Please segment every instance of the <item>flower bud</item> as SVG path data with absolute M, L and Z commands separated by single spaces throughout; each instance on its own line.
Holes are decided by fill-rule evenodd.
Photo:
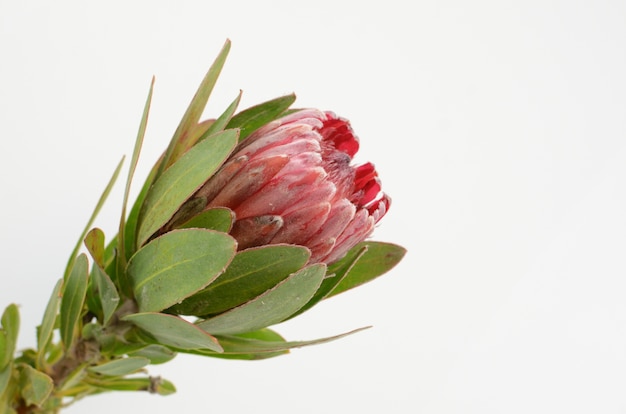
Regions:
M 331 263 L 343 257 L 348 250 L 371 234 L 375 225 L 386 213 L 391 200 L 383 191 L 373 163 L 351 166 L 351 162 L 359 147 L 359 142 L 347 120 L 338 117 L 333 113 L 310 109 L 299 110 L 267 124 L 242 141 L 219 171 L 196 192 L 186 205 L 204 205 L 204 210 L 220 207 L 232 209 L 235 219 L 230 234 L 237 239 L 239 249 L 269 244 L 287 243 L 307 246 L 311 251 L 310 263 L 321 262 Z

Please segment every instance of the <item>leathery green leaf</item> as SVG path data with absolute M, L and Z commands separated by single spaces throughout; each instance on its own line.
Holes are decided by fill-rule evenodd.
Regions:
M 128 378 L 99 379 L 97 378 L 92 377 L 84 379 L 84 382 L 94 387 L 106 390 L 119 391 L 147 391 L 151 393 L 156 393 L 160 395 L 169 395 L 175 392 L 176 390 L 173 384 L 168 380 L 158 377 Z
M 104 233 L 99 228 L 95 228 L 89 231 L 85 239 L 85 244 L 94 261 L 94 265 L 91 274 L 91 283 L 88 287 L 87 303 L 90 310 L 97 309 L 97 314 L 101 314 L 103 325 L 107 323 L 119 304 L 120 298 L 118 291 L 111 278 L 104 269 L 105 265 L 105 242 Z
M 89 367 L 88 371 L 99 374 L 109 376 L 124 376 L 133 373 L 146 366 L 150 363 L 149 359 L 142 357 L 128 357 L 110 361 L 99 365 Z
M 200 142 L 189 150 L 174 164 L 161 175 L 147 193 L 139 219 L 139 229 L 137 235 L 137 245 L 141 246 L 158 230 L 166 224 L 189 197 L 205 183 L 217 170 L 231 153 L 238 141 L 238 130 L 231 129 L 222 132 Z
M 6 397 L 5 392 L 12 378 L 13 370 L 13 363 L 9 363 L 4 369 L 0 369 L 0 410 L 2 409 L 3 397 Z
M 40 327 L 37 331 L 37 367 L 41 368 L 43 365 L 47 346 L 52 336 L 61 298 L 61 291 L 63 284 L 63 280 L 59 279 L 54 288 L 51 295 L 45 310 Z
M 135 253 L 128 263 L 127 272 L 133 284 L 133 290 L 140 312 L 160 311 L 180 302 L 206 286 L 225 270 L 235 253 L 236 249 L 236 242 L 229 234 L 203 229 L 182 229 L 172 231 L 153 240 Z
M 136 238 L 138 229 L 138 223 L 140 212 L 148 192 L 155 180 L 158 169 L 158 167 L 162 161 L 161 157 L 152 168 L 145 180 L 139 193 L 134 202 L 126 220 L 125 227 L 125 250 L 126 256 L 123 261 L 126 261 L 134 254 L 137 248 Z M 116 241 L 112 241 L 107 247 L 108 256 L 113 256 L 113 252 L 117 253 L 116 249 L 117 243 Z M 125 293 L 129 293 L 128 286 L 124 284 L 128 281 L 124 280 L 119 284 L 124 287 L 123 292 Z
M 123 320 L 130 322 L 134 324 L 154 337 L 160 344 L 180 349 L 206 349 L 217 352 L 221 352 L 222 348 L 215 338 L 195 325 L 176 316 L 159 313 L 139 313 L 125 316 Z
M 234 214 L 233 211 L 227 208 L 212 208 L 196 215 L 190 220 L 177 227 L 180 228 L 201 228 L 210 229 L 222 232 L 230 232 L 234 218 Z
M 293 274 L 271 289 L 252 300 L 238 307 L 211 318 L 198 323 L 199 327 L 213 335 L 236 334 L 260 329 L 283 321 L 307 303 L 319 287 L 327 269 L 324 264 L 319 263 L 304 268 Z
M 84 253 L 77 257 L 71 270 L 64 287 L 60 307 L 60 328 L 61 338 L 67 351 L 71 348 L 76 334 L 80 329 L 77 329 L 82 311 L 88 284 L 88 260 Z
M 161 364 L 169 361 L 173 359 L 177 354 L 169 348 L 161 345 L 154 344 L 150 344 L 135 351 L 133 351 L 128 353 L 129 356 L 134 356 L 143 357 L 149 359 L 151 365 Z
M 8 343 L 7 332 L 0 328 L 0 372 L 9 365 L 13 357 L 13 352 L 9 352 L 7 341 Z
M 16 347 L 19 332 L 20 320 L 18 308 L 16 304 L 9 304 L 5 309 L 0 320 L 2 326 L 0 329 L 0 371 L 7 367 L 12 360 Z
M 124 157 L 122 157 L 108 183 L 100 197 L 93 212 L 88 221 L 68 261 L 64 275 L 64 280 L 68 278 L 71 270 L 73 269 L 77 254 L 84 239 L 92 224 L 105 202 L 118 176 L 124 161 Z
M 94 285 L 96 294 L 99 300 L 103 313 L 103 318 L 102 323 L 106 325 L 114 313 L 120 301 L 120 297 L 117 289 L 111 279 L 101 267 L 96 264 L 93 268 L 92 275 L 92 281 Z
M 171 309 L 172 313 L 190 315 L 202 316 L 218 314 L 243 304 L 260 295 L 303 267 L 307 262 L 310 256 L 310 252 L 306 247 L 291 245 L 269 245 L 261 247 L 252 248 L 238 252 L 224 273 L 203 290 L 193 295 Z
M 27 405 L 41 405 L 48 397 L 54 388 L 53 381 L 50 377 L 42 372 L 37 370 L 26 364 L 19 365 L 20 371 L 20 377 L 19 382 L 21 395 Z
M 103 267 L 104 266 L 105 250 L 105 238 L 104 233 L 101 229 L 97 228 L 92 228 L 87 234 L 84 240 L 84 243 L 88 250 L 93 260 L 98 264 Z
M 337 285 L 326 297 L 330 297 L 338 294 L 370 281 L 387 272 L 400 262 L 406 253 L 406 249 L 400 246 L 389 243 L 370 241 L 359 243 L 353 250 L 357 250 L 366 247 L 365 251 L 354 264 L 349 267 L 346 274 Z
M 242 96 L 242 92 L 240 91 L 237 97 L 222 114 L 215 121 L 199 139 L 202 140 L 218 132 L 223 130 L 230 121 L 234 114 L 238 106 Z
M 127 257 L 126 252 L 127 243 L 126 242 L 126 214 L 131 186 L 133 178 L 139 158 L 145 135 L 153 92 L 155 80 L 153 76 L 151 83 L 147 99 L 145 105 L 135 143 L 127 177 L 125 188 L 121 214 L 117 239 L 118 258 L 117 263 L 117 273 L 121 274 L 126 264 Z
M 178 160 L 178 157 L 194 145 L 194 142 L 189 142 L 190 136 L 189 132 L 198 122 L 205 108 L 211 93 L 216 83 L 230 50 L 231 42 L 227 39 L 220 52 L 206 74 L 196 92 L 177 128 L 164 155 L 164 161 L 159 168 L 157 177 L 171 165 Z
M 246 109 L 234 116 L 228 124 L 226 128 L 237 128 L 241 130 L 239 140 L 242 141 L 259 128 L 276 119 L 282 115 L 297 98 L 294 94 L 288 95 L 273 99 Z
M 191 351 L 190 353 L 226 359 L 256 360 L 270 358 L 288 353 L 291 349 L 321 344 L 336 340 L 369 328 L 370 327 L 363 327 L 352 331 L 332 336 L 310 340 L 296 341 L 286 341 L 279 335 L 271 330 L 267 329 L 235 335 L 221 335 L 217 336 L 218 341 L 223 345 L 224 352 L 218 354 L 205 351 Z
M 314 306 L 329 295 L 336 286 L 342 281 L 349 271 L 367 250 L 367 246 L 360 246 L 357 248 L 353 248 L 338 262 L 336 262 L 328 266 L 327 274 L 319 288 L 311 299 L 302 308 L 292 315 L 291 314 L 290 319 L 295 317 L 303 313 Z

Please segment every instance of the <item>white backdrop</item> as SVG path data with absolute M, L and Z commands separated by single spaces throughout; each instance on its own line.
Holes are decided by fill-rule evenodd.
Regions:
M 295 350 L 290 355 L 259 362 L 239 362 L 180 356 L 168 364 L 151 367 L 149 372 L 171 379 L 179 389 L 173 397 L 122 393 L 86 398 L 66 413 L 198 412 L 495 414 L 502 413 L 626 413 L 626 308 L 625 293 L 626 175 L 626 4 L 622 1 L 429 1 L 425 2 L 375 1 L 177 1 L 93 2 L 0 0 L 0 259 L 1 267 L 0 306 L 18 302 L 22 316 L 21 347 L 31 346 L 47 299 L 89 214 L 121 155 L 130 155 L 150 79 L 156 75 L 155 95 L 137 183 L 169 140 L 196 87 L 226 38 L 233 40 L 232 52 L 206 112 L 215 116 L 243 89 L 242 108 L 293 91 L 299 96 L 296 105 L 330 109 L 350 119 L 363 144 L 358 161 L 373 160 L 394 203 L 373 238 L 402 244 L 410 250 L 404 261 L 390 273 L 368 285 L 332 299 L 276 329 L 290 340 L 324 337 L 371 324 L 373 328 L 337 342 Z M 123 189 L 118 185 L 96 223 L 110 236 L 114 235 Z

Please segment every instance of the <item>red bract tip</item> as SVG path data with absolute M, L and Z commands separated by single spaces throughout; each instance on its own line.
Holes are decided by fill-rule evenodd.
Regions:
M 324 140 L 332 141 L 334 148 L 349 155 L 351 159 L 358 152 L 359 146 L 359 142 L 347 120 L 337 117 L 333 112 L 326 112 L 327 119 L 323 123 L 321 130 L 319 131 Z

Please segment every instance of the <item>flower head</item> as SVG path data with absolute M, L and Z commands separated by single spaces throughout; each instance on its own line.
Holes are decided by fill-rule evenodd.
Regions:
M 359 148 L 359 142 L 348 122 L 332 113 L 311 109 L 305 109 L 294 112 L 264 126 L 242 141 L 222 167 L 194 196 L 191 200 L 201 200 L 205 208 L 226 207 L 234 212 L 235 219 L 231 233 L 238 241 L 239 249 L 268 244 L 288 243 L 306 246 L 312 251 L 311 262 L 332 262 L 342 257 L 349 249 L 369 236 L 375 225 L 387 213 L 391 199 L 381 191 L 381 184 L 373 164 L 351 165 L 352 159 Z

